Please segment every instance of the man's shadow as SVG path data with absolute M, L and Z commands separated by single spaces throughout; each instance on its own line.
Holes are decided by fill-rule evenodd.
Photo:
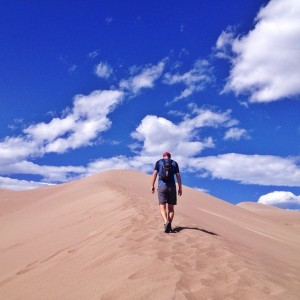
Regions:
M 180 227 L 182 226 L 173 228 L 172 232 L 174 233 L 178 233 L 183 230 L 196 230 L 201 231 L 208 234 L 212 235 L 219 236 L 218 234 L 204 229 L 201 229 L 197 227 Z

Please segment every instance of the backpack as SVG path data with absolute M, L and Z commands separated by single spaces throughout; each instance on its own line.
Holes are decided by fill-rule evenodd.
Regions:
M 173 160 L 167 160 L 163 159 L 162 162 L 162 167 L 161 171 L 160 180 L 161 180 L 166 183 L 174 180 L 174 174 L 173 167 L 172 162 L 173 164 Z

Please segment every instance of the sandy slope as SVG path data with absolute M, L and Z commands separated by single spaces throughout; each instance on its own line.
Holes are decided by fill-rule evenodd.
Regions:
M 298 231 L 300 235 L 300 218 L 299 216 L 300 212 L 298 211 L 290 211 L 281 209 L 274 207 L 252 202 L 243 202 L 238 204 L 238 206 L 253 212 L 268 219 L 270 221 L 276 222 L 286 226 L 292 226 L 294 230 L 295 229 L 298 230 Z
M 0 299 L 300 299 L 300 212 L 289 212 L 247 203 L 236 206 L 184 186 L 184 194 L 179 201 L 174 222 L 176 232 L 169 234 L 163 233 L 156 197 L 150 193 L 150 176 L 133 171 L 110 171 L 70 183 L 27 191 L 16 192 L 0 190 Z

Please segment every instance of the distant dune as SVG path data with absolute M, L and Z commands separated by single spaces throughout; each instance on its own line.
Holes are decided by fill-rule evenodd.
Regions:
M 157 204 L 157 195 L 150 193 L 150 176 L 136 171 L 117 170 L 97 174 L 78 181 L 26 191 L 12 191 L 0 190 L 0 299 L 127 299 L 257 299 L 300 299 L 300 212 L 285 211 L 255 203 L 242 203 L 236 206 L 185 186 L 177 207 L 174 222 L 175 232 L 165 235 Z

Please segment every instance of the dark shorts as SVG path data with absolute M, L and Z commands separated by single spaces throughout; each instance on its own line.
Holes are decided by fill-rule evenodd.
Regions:
M 158 189 L 158 196 L 159 204 L 163 205 L 164 204 L 169 204 L 176 205 L 177 203 L 177 199 L 176 186 L 172 187 L 163 186 L 159 186 Z

